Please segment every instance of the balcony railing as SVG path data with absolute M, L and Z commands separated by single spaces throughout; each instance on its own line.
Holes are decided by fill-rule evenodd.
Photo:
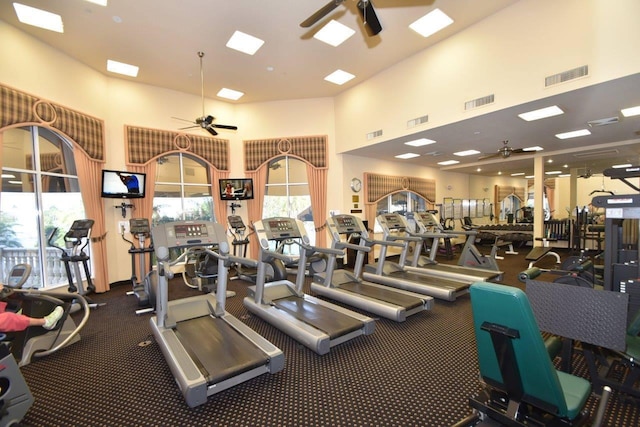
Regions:
M 61 260 L 61 251 L 54 248 L 46 248 L 45 253 L 45 264 L 44 269 L 40 269 L 40 261 L 39 250 L 36 248 L 4 248 L 0 247 L 0 279 L 3 283 L 14 265 L 22 263 L 31 265 L 32 271 L 27 281 L 23 286 L 26 288 L 40 288 L 46 286 L 43 282 L 42 271 L 46 271 L 47 282 L 46 287 L 69 284 L 64 264 Z M 76 274 L 72 265 L 71 271 L 73 276 Z M 85 279 L 83 273 L 81 268 L 81 275 L 83 280 Z

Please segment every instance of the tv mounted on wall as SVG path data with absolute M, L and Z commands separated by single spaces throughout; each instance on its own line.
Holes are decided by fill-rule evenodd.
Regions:
M 124 171 L 109 170 L 103 169 L 102 174 L 101 196 L 105 198 L 117 198 L 122 199 L 137 198 L 141 198 L 145 197 L 146 174 L 142 173 L 135 173 Z
M 251 178 L 229 178 L 225 179 L 220 179 L 219 182 L 220 196 L 221 200 L 248 200 L 254 198 L 253 191 L 253 182 Z

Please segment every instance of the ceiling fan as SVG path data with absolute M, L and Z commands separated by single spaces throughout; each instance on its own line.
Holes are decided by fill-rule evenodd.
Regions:
M 193 121 L 175 117 L 172 118 L 192 123 L 194 125 L 186 127 L 179 128 L 179 130 L 191 129 L 193 128 L 200 127 L 204 129 L 214 136 L 218 135 L 216 128 L 220 129 L 237 130 L 237 126 L 218 124 L 212 122 L 216 119 L 211 115 L 205 115 L 204 108 L 204 85 L 203 62 L 202 57 L 203 59 L 204 53 L 199 51 L 197 54 L 200 60 L 201 91 L 202 103 L 202 116 L 197 118 Z
M 525 149 L 519 148 L 515 149 L 508 146 L 509 141 L 504 139 L 503 145 L 496 153 L 492 154 L 485 155 L 478 158 L 478 160 L 482 160 L 492 158 L 499 157 L 504 158 L 508 158 L 513 154 L 521 154 L 526 153 Z
M 369 0 L 357 0 L 357 8 L 361 16 L 364 25 L 369 35 L 374 36 L 382 31 L 382 27 L 373 6 L 372 2 Z M 310 27 L 326 16 L 346 0 L 332 0 L 321 8 L 300 24 L 301 27 L 306 28 Z

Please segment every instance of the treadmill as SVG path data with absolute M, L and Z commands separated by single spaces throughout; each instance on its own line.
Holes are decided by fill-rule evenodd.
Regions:
M 410 263 L 406 268 L 410 271 L 414 271 L 431 276 L 464 281 L 470 283 L 481 281 L 500 280 L 504 271 L 499 271 L 496 262 L 483 262 L 491 260 L 478 252 L 474 244 L 476 231 L 462 232 L 447 232 L 442 229 L 439 222 L 431 211 L 414 212 L 414 219 L 418 228 L 418 232 L 407 231 L 408 235 L 420 237 L 423 241 L 432 240 L 429 257 L 420 256 L 420 250 L 416 250 Z M 459 261 L 457 265 L 439 263 L 435 260 L 439 239 L 456 237 L 467 235 L 467 238 L 460 259 L 472 258 L 477 265 L 484 265 L 487 267 L 470 267 Z M 416 245 L 417 249 L 423 245 Z
M 275 373 L 284 369 L 284 353 L 279 349 L 225 310 L 228 273 L 225 262 L 243 262 L 242 258 L 229 255 L 229 246 L 224 228 L 219 224 L 208 221 L 179 221 L 157 225 L 152 229 L 152 233 L 157 261 L 156 315 L 150 319 L 153 334 L 188 405 L 194 407 L 205 403 L 210 396 L 265 373 Z M 217 246 L 217 252 L 205 248 L 206 253 L 218 260 L 217 294 L 212 293 L 176 300 L 168 301 L 168 280 L 173 277 L 170 266 L 185 259 L 193 247 L 202 250 L 202 247 Z M 170 249 L 187 249 L 183 254 L 173 260 L 170 259 Z
M 448 301 L 454 301 L 460 296 L 468 293 L 469 283 L 463 281 L 430 276 L 407 269 L 406 260 L 409 243 L 421 244 L 423 238 L 407 235 L 408 225 L 404 217 L 396 213 L 388 213 L 377 216 L 377 220 L 384 230 L 384 241 L 398 243 L 403 241 L 399 262 L 392 262 L 386 259 L 388 245 L 382 245 L 379 254 L 377 263 L 365 266 L 362 276 L 365 280 L 417 293 L 431 296 Z
M 371 240 L 363 223 L 359 218 L 351 215 L 342 214 L 331 217 L 326 221 L 332 241 L 332 248 L 341 250 L 350 249 L 356 251 L 357 255 L 353 273 L 344 269 L 335 269 L 336 263 L 336 255 L 331 255 L 328 260 L 326 272 L 316 274 L 310 286 L 312 291 L 319 295 L 330 298 L 398 322 L 406 321 L 407 316 L 431 309 L 433 304 L 433 298 L 428 296 L 365 281 L 361 280 L 361 275 L 365 254 L 369 252 L 374 244 L 384 245 L 389 242 Z M 357 245 L 341 239 L 343 235 L 348 239 L 360 239 Z
M 328 353 L 332 347 L 357 337 L 373 333 L 375 326 L 374 319 L 303 293 L 303 287 L 305 280 L 305 267 L 308 257 L 317 252 L 335 255 L 343 255 L 341 250 L 314 247 L 309 244 L 309 238 L 301 220 L 285 217 L 274 217 L 255 222 L 254 227 L 260 247 L 257 281 L 255 286 L 248 287 L 248 295 L 243 301 L 247 309 L 320 355 Z M 282 259 L 285 263 L 290 262 L 290 257 L 270 248 L 270 242 L 277 243 L 285 239 L 293 240 L 300 250 L 295 284 L 288 280 L 282 280 L 266 283 L 265 277 L 266 265 L 273 258 Z

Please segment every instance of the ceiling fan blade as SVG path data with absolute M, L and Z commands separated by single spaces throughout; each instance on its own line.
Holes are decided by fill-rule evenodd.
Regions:
M 210 126 L 208 126 L 204 128 L 210 133 L 210 134 L 214 136 L 218 135 L 218 133 Z
M 345 0 L 332 0 L 300 24 L 301 27 L 306 28 L 310 27 L 319 21 L 327 15 L 332 11 L 340 4 Z
M 184 118 L 173 117 L 173 116 L 170 118 L 186 122 L 193 123 L 193 121 L 192 120 L 182 119 Z
M 484 160 L 492 158 L 500 157 L 503 155 L 500 153 L 495 153 L 493 154 L 489 154 L 478 157 L 478 160 Z
M 359 11 L 366 28 L 370 36 L 374 36 L 381 32 L 382 28 L 372 3 L 371 0 L 359 0 L 357 6 Z
M 511 150 L 511 154 L 522 154 L 527 153 L 529 152 L 524 150 L 526 149 L 518 148 L 517 149 L 513 149 Z
M 183 130 L 195 128 L 200 126 L 198 125 L 194 125 L 192 126 L 185 127 L 179 128 L 177 129 L 179 130 Z
M 218 124 L 211 124 L 210 127 L 223 129 L 236 130 L 238 129 L 237 126 L 228 125 Z

